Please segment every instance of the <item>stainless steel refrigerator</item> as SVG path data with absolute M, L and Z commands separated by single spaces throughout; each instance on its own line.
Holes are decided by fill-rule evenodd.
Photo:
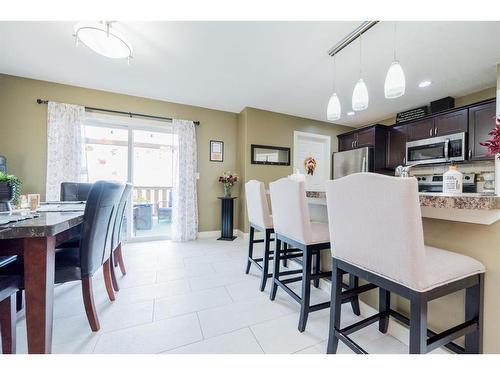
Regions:
M 357 149 L 333 153 L 332 171 L 333 179 L 336 179 L 353 173 L 364 172 L 373 172 L 374 168 L 373 159 L 373 147 L 364 147 Z

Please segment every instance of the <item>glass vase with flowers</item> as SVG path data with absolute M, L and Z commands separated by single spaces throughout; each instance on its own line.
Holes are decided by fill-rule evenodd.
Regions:
M 222 176 L 220 176 L 218 181 L 223 184 L 224 190 L 224 196 L 227 197 L 231 197 L 232 189 L 234 185 L 238 180 L 238 176 L 235 174 L 230 173 L 232 172 L 224 172 Z

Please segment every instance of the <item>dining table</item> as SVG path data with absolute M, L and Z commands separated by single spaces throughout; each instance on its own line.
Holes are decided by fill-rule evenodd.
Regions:
M 17 255 L 23 263 L 23 287 L 25 291 L 25 299 L 28 353 L 33 354 L 50 354 L 52 348 L 53 306 L 55 265 L 55 254 L 57 246 L 78 236 L 83 222 L 83 212 L 41 212 L 30 215 L 26 219 L 5 224 L 0 226 L 0 255 Z

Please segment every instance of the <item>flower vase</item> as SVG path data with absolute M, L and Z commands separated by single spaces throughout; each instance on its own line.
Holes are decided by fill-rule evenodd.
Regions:
M 496 196 L 500 196 L 500 153 L 497 153 L 495 156 L 495 194 Z
M 224 184 L 224 196 L 227 197 L 231 197 L 232 186 L 230 185 L 228 185 Z

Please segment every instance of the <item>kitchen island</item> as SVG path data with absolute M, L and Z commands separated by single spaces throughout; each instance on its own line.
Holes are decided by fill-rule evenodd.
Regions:
M 420 193 L 420 202 L 422 209 L 424 236 L 425 244 L 470 256 L 482 262 L 486 268 L 484 296 L 484 316 L 483 349 L 485 353 L 500 353 L 500 295 L 498 291 L 500 287 L 500 197 L 489 195 L 472 194 L 448 195 L 437 193 Z M 463 321 L 464 317 L 464 292 L 462 291 L 430 302 L 428 309 L 428 316 L 429 328 L 439 332 Z M 326 199 L 324 193 L 309 192 L 308 197 L 311 219 L 321 221 L 327 220 L 326 209 Z M 393 295 L 391 306 L 407 316 L 409 312 L 409 302 L 403 298 Z M 378 295 L 375 290 L 362 295 L 361 300 L 374 308 L 378 306 Z M 328 271 L 331 267 L 331 260 L 326 253 L 322 260 L 323 267 Z M 364 234 L 360 227 L 360 235 Z

